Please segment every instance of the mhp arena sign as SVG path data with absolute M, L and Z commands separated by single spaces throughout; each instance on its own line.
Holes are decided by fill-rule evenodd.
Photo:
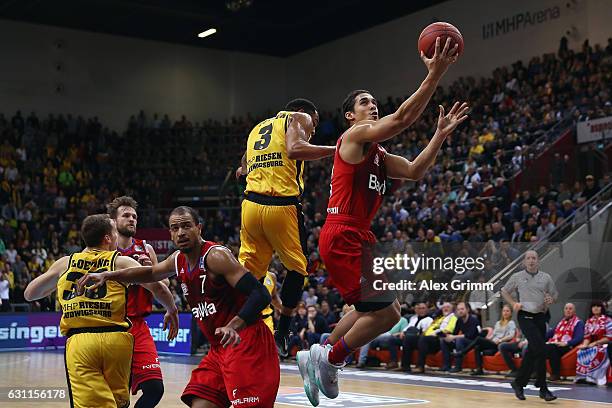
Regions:
M 60 334 L 59 323 L 62 314 L 54 312 L 35 312 L 31 313 L 0 314 L 0 350 L 44 349 L 64 347 L 66 339 Z M 177 338 L 171 341 L 167 341 L 167 331 L 162 330 L 163 324 L 163 314 L 153 314 L 147 317 L 146 320 L 159 353 L 190 354 L 191 346 L 191 313 L 179 313 L 179 332 Z

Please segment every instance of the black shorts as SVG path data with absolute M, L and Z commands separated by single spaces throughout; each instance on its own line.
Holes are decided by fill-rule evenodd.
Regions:
M 367 301 L 361 301 L 354 304 L 356 310 L 361 313 L 372 312 L 376 311 L 381 310 L 393 304 L 396 300 L 384 300 L 382 301 L 371 300 Z

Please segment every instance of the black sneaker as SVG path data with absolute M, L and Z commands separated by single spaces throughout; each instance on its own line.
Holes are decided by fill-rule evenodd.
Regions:
M 510 383 L 512 388 L 514 391 L 516 398 L 520 400 L 524 400 L 526 399 L 524 393 L 523 387 L 519 386 L 515 381 L 513 381 Z
M 462 368 L 458 367 L 454 367 L 449 370 L 450 373 L 457 373 L 462 372 Z
M 288 351 L 289 337 L 290 336 L 286 335 L 283 336 L 280 332 L 276 331 L 274 335 L 274 337 L 279 357 L 283 359 L 288 357 Z
M 476 376 L 484 375 L 484 371 L 481 369 L 475 369 L 470 372 L 471 375 Z
M 516 378 L 518 374 L 518 370 L 514 370 L 504 376 L 507 378 Z
M 552 401 L 557 399 L 558 398 L 554 395 L 546 388 L 542 389 L 541 387 L 539 394 L 539 396 L 542 400 L 543 399 L 548 402 Z

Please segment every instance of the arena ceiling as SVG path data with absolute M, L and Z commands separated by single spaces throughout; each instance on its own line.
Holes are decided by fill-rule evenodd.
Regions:
M 210 48 L 241 51 L 285 57 L 342 37 L 423 9 L 446 0 L 384 0 L 380 1 L 348 0 L 318 0 L 300 1 L 266 0 L 0 0 L 0 18 L 124 36 Z M 219 32 L 207 38 L 198 38 L 197 34 L 209 28 L 216 28 Z

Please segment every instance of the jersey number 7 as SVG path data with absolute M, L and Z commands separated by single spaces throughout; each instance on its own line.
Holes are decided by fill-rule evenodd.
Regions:
M 202 278 L 201 291 L 202 296 L 204 294 L 204 290 L 206 277 L 208 275 L 200 275 L 200 278 Z

